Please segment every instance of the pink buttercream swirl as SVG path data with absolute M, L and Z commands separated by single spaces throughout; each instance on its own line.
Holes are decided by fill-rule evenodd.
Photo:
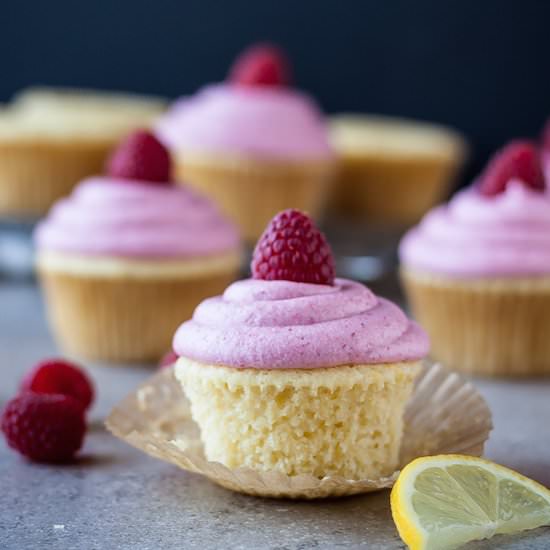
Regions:
M 249 279 L 231 284 L 222 296 L 207 299 L 198 306 L 191 320 L 182 324 L 174 336 L 174 349 L 177 354 L 205 363 L 244 368 L 272 369 L 279 368 L 314 368 L 361 364 L 385 363 L 420 359 L 426 356 L 429 347 L 427 335 L 394 304 L 376 296 L 366 286 L 344 279 L 336 279 L 334 286 L 282 281 L 268 281 Z
M 173 258 L 203 256 L 238 249 L 238 236 L 236 228 L 222 216 L 212 202 L 186 187 L 117 179 L 109 177 L 94 177 L 85 180 L 78 185 L 70 197 L 60 200 L 51 210 L 47 218 L 38 225 L 34 238 L 39 249 L 73 253 L 145 258 Z
M 234 86 L 227 84 L 207 86 L 192 97 L 180 98 L 166 115 L 159 120 L 156 127 L 156 134 L 169 148 L 186 152 L 242 154 L 272 158 L 299 159 L 314 159 L 331 157 L 331 152 L 324 117 L 314 101 L 307 95 L 287 88 L 260 86 L 256 87 Z
M 519 181 L 511 181 L 504 192 L 494 197 L 484 197 L 475 186 L 459 193 L 446 205 L 437 207 L 426 215 L 419 225 L 406 234 L 400 245 L 400 259 L 406 267 L 458 277 L 493 276 L 521 276 L 550 274 L 550 193 L 534 191 Z

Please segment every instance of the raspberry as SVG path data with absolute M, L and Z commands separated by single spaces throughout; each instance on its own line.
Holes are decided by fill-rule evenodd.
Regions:
M 33 368 L 23 380 L 21 386 L 21 391 L 30 391 L 42 394 L 60 394 L 72 397 L 78 401 L 84 409 L 88 409 L 94 398 L 94 391 L 93 386 L 90 380 L 83 370 L 68 362 L 58 359 L 54 359 L 41 362 Z
M 159 368 L 169 367 L 173 365 L 177 360 L 178 359 L 178 355 L 172 350 L 170 350 L 163 356 L 159 362 Z
M 284 86 L 290 84 L 290 68 L 286 57 L 282 50 L 275 46 L 268 44 L 257 44 L 244 51 L 236 60 L 230 70 L 229 77 L 229 81 L 235 84 L 249 86 Z
M 41 462 L 58 463 L 70 461 L 81 447 L 86 427 L 84 416 L 84 411 L 80 403 L 72 397 L 58 394 L 40 394 L 32 392 L 24 392 L 7 403 L 1 418 L 1 427 L 9 446 L 16 450 L 24 456 L 34 461 Z
M 271 220 L 256 246 L 253 256 L 251 266 L 253 278 L 267 280 L 286 280 L 298 282 L 333 285 L 335 275 L 334 262 L 331 249 L 323 235 L 308 216 L 294 209 L 289 209 L 279 213 Z
M 514 179 L 519 180 L 532 189 L 541 191 L 545 190 L 545 184 L 538 147 L 534 143 L 524 140 L 517 140 L 509 143 L 492 157 L 481 177 L 479 191 L 486 196 L 494 196 L 503 193 L 510 181 Z
M 171 175 L 171 160 L 167 149 L 158 141 L 156 137 L 146 130 L 137 130 L 121 142 L 109 159 L 106 166 L 107 175 L 118 178 L 151 182 L 169 182 Z

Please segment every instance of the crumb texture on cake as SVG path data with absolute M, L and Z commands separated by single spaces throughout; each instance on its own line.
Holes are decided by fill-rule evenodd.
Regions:
M 403 411 L 412 391 L 415 377 L 420 369 L 420 362 L 406 362 L 390 364 L 345 366 L 316 369 L 276 369 L 270 370 L 242 369 L 204 364 L 182 357 L 176 365 L 175 373 L 190 400 L 193 418 L 199 424 L 207 458 L 232 468 L 245 467 L 262 470 L 276 470 L 289 475 L 312 474 L 318 477 L 337 475 L 350 479 L 376 478 L 392 474 L 398 466 L 399 450 L 403 427 Z

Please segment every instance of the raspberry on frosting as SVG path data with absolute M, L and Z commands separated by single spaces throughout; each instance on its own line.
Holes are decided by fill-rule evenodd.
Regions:
M 139 130 L 134 132 L 121 142 L 107 162 L 106 169 L 107 175 L 116 178 L 132 180 L 139 180 L 148 182 L 167 183 L 171 181 L 171 159 L 169 153 L 162 143 L 152 134 L 145 130 Z
M 236 60 L 230 70 L 229 77 L 229 81 L 234 84 L 249 86 L 285 86 L 290 84 L 290 69 L 288 61 L 282 50 L 276 46 L 269 44 L 257 44 L 245 50 Z
M 27 375 L 23 380 L 21 386 L 21 391 L 30 391 L 43 394 L 60 394 L 70 396 L 77 400 L 82 406 L 85 409 L 89 408 L 94 398 L 94 389 L 91 381 L 84 371 L 70 362 L 58 359 L 40 361 Z
M 525 140 L 517 140 L 509 143 L 492 157 L 481 177 L 479 187 L 481 194 L 488 196 L 494 196 L 504 192 L 510 182 L 514 180 L 520 181 L 533 190 L 541 191 L 545 190 L 545 184 L 539 150 L 535 143 Z
M 60 463 L 70 461 L 81 447 L 86 429 L 84 410 L 79 402 L 70 396 L 58 394 L 43 394 L 32 392 L 24 392 L 7 403 L 1 418 L 1 428 L 9 446 L 16 450 L 22 455 L 34 461 L 52 463 Z
M 158 364 L 158 367 L 161 368 L 170 367 L 177 361 L 179 357 L 173 350 L 168 350 L 165 354 L 161 359 Z
M 272 280 L 284 280 L 298 282 L 330 285 L 334 283 L 335 273 L 334 262 L 332 252 L 324 236 L 308 216 L 295 209 L 289 209 L 279 213 L 271 220 L 256 246 L 253 256 L 251 266 L 252 275 L 254 279 Z

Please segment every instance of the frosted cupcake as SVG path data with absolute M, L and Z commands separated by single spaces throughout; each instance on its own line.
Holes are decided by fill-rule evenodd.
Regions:
M 465 140 L 456 132 L 443 126 L 416 121 L 387 117 L 348 114 L 332 117 L 330 124 L 331 141 L 338 158 L 338 174 L 333 190 L 333 197 L 330 203 L 333 211 L 344 216 L 376 223 L 407 225 L 417 222 L 426 211 L 445 198 L 463 163 L 466 152 Z
M 214 199 L 239 226 L 246 240 L 255 242 L 272 216 L 283 208 L 294 207 L 306 210 L 314 216 L 318 216 L 325 201 L 333 164 L 324 119 L 317 105 L 311 97 L 290 87 L 287 63 L 280 51 L 270 46 L 258 46 L 245 52 L 237 61 L 232 69 L 227 82 L 206 87 L 190 98 L 182 98 L 156 126 L 158 136 L 175 154 L 178 174 Z
M 170 161 L 166 149 L 150 134 L 141 131 L 133 134 L 123 142 L 110 161 L 107 175 L 83 180 L 69 198 L 59 201 L 38 227 L 35 235 L 38 269 L 46 300 L 52 329 L 61 347 L 69 354 L 106 361 L 155 361 L 170 347 L 173 333 L 183 318 L 190 317 L 195 306 L 205 297 L 222 290 L 237 275 L 240 259 L 238 237 L 235 227 L 223 218 L 214 205 L 191 189 L 170 184 Z
M 252 264 L 253 278 L 234 283 L 221 295 L 204 301 L 197 308 L 191 320 L 181 325 L 174 338 L 174 350 L 180 357 L 175 367 L 175 373 L 190 401 L 193 418 L 200 426 L 206 457 L 232 468 L 244 466 L 263 471 L 275 470 L 288 475 L 311 474 L 320 477 L 338 475 L 350 479 L 376 478 L 393 473 L 397 466 L 403 423 L 403 413 L 422 359 L 428 351 L 428 341 L 424 332 L 395 305 L 374 295 L 368 288 L 356 282 L 335 278 L 331 252 L 323 236 L 306 216 L 293 209 L 276 215 L 257 244 Z
M 406 235 L 400 246 L 403 279 L 414 313 L 431 336 L 433 356 L 451 368 L 483 375 L 515 375 L 550 374 L 550 218 L 550 194 L 544 183 L 538 149 L 529 142 L 512 142 L 494 157 L 479 180 L 470 188 L 457 194 L 448 205 L 438 207 L 425 216 L 420 224 Z
M 151 124 L 164 110 L 165 104 L 162 100 L 124 94 L 41 88 L 31 88 L 18 95 L 10 104 L 0 111 L 0 215 L 9 217 L 34 219 L 45 214 L 54 201 L 67 195 L 78 181 L 87 176 L 100 173 L 110 151 L 122 137 L 134 129 Z

